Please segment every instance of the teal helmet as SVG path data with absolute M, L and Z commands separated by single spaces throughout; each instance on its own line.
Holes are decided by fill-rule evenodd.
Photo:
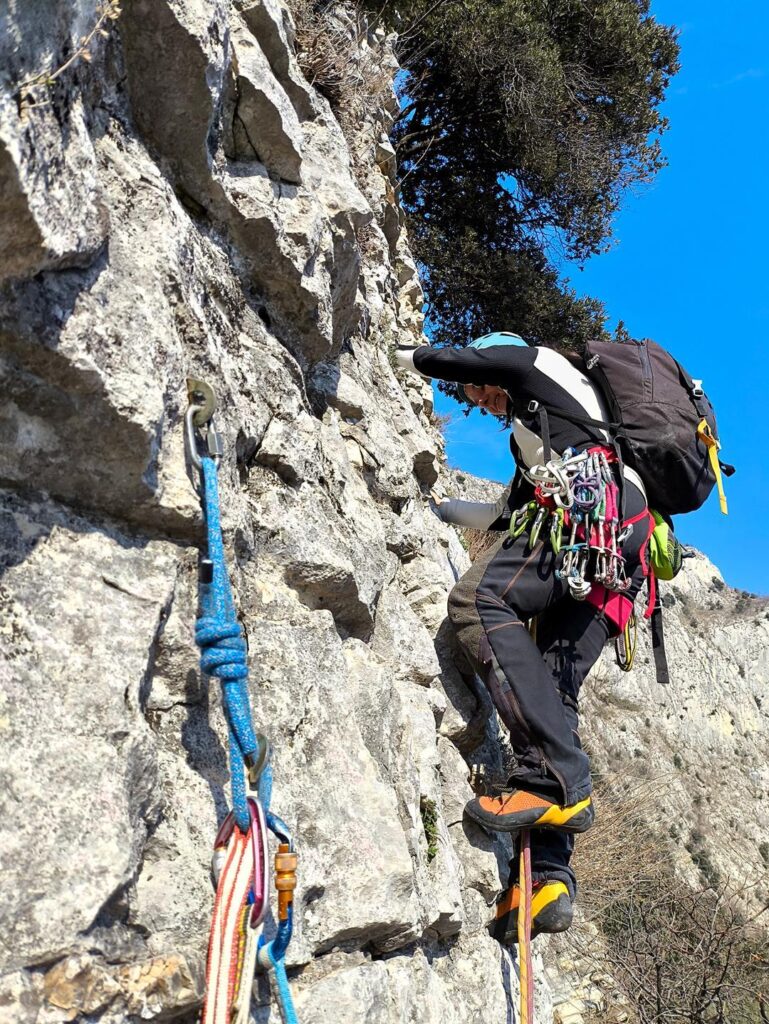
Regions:
M 527 342 L 518 334 L 510 332 L 493 332 L 478 338 L 471 342 L 468 347 L 476 349 L 482 349 L 500 346 L 506 346 L 529 347 Z M 459 385 L 461 393 L 466 393 L 463 385 Z
M 528 347 L 528 343 L 519 335 L 511 332 L 493 332 L 478 338 L 471 342 L 469 346 L 476 349 L 482 349 L 496 346 L 511 345 L 521 347 Z

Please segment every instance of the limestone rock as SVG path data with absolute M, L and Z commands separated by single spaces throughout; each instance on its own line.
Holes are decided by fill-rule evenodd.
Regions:
M 382 1024 L 394 1020 L 405 1020 L 417 1010 L 421 1020 L 432 1022 L 446 1021 L 452 1024 L 481 1024 L 490 1018 L 503 1019 L 512 1011 L 514 996 L 509 984 L 512 973 L 510 960 L 500 959 L 499 948 L 492 949 L 492 939 L 478 937 L 473 941 L 452 945 L 432 965 L 421 949 L 409 957 L 400 956 L 335 972 L 302 992 L 297 1003 L 297 1013 L 310 1024 L 324 1024 L 331 1021 L 364 1019 L 372 1024 Z M 543 1024 L 548 1018 L 543 1014 L 537 1022 Z
M 56 10 L 47 3 L 0 10 L 0 279 L 29 277 L 45 269 L 88 266 L 106 241 L 109 220 L 97 171 L 94 143 L 90 136 L 89 112 L 82 96 L 59 81 L 50 87 L 43 83 L 65 60 L 92 15 L 93 5 L 86 3 Z M 106 46 L 100 37 L 93 44 L 101 56 Z
M 229 128 L 230 138 L 224 142 L 230 159 L 250 162 L 257 161 L 264 165 L 272 177 L 291 184 L 300 184 L 303 143 L 300 123 L 297 114 L 279 82 L 272 75 L 268 60 L 259 46 L 253 34 L 244 27 L 233 32 L 232 109 L 228 114 L 231 119 Z
M 46 503 L 25 503 L 5 492 L 2 536 L 4 631 L 2 671 L 3 821 L 11 826 L 2 845 L 6 879 L 0 911 L 7 943 L 4 970 L 55 959 L 95 928 L 134 876 L 147 832 L 162 812 L 154 745 L 142 713 L 155 643 L 173 592 L 177 562 L 172 544 L 134 539 L 106 525 L 99 526 Z
M 274 808 L 293 829 L 300 855 L 294 938 L 288 953 L 300 1020 L 391 1023 L 414 1019 L 469 1024 L 514 1018 L 517 995 L 515 952 L 499 948 L 485 931 L 495 897 L 508 878 L 512 846 L 465 821 L 471 763 L 501 771 L 510 754 L 483 685 L 464 663 L 446 618 L 446 594 L 470 563 L 456 531 L 437 520 L 427 493 L 447 472 L 428 382 L 393 371 L 392 345 L 423 342 L 422 292 L 393 184 L 397 169 L 384 138 L 395 114 L 393 41 L 340 8 L 328 12 L 352 74 L 371 72 L 359 118 L 342 117 L 298 67 L 291 15 L 278 0 L 133 0 L 90 52 L 20 104 L 19 88 L 72 54 L 99 14 L 95 0 L 59 5 L 43 0 L 0 11 L 0 359 L 5 393 L 0 412 L 0 771 L 3 780 L 0 1020 L 21 1024 L 193 1020 L 202 1002 L 207 935 L 214 895 L 210 878 L 211 844 L 231 800 L 226 729 L 218 683 L 201 676 L 194 641 L 201 520 L 197 476 L 185 456 L 186 379 L 203 378 L 215 386 L 224 451 L 218 474 L 225 548 L 237 611 L 247 639 L 254 721 L 274 745 Z M 765 831 L 767 619 L 762 602 L 730 592 L 712 566 L 699 557 L 667 591 L 673 685 L 662 695 L 653 683 L 644 640 L 635 672 L 622 678 L 606 657 L 585 690 L 585 731 L 597 764 L 624 771 L 670 764 L 669 802 L 688 831 L 700 827 L 699 804 L 712 791 L 706 847 L 720 865 L 716 829 L 726 830 L 733 764 L 743 765 L 745 812 L 732 828 L 745 872 L 757 874 Z M 611 986 L 581 977 L 560 988 L 536 957 L 538 1024 L 553 1021 L 553 1003 L 599 1009 Z M 273 1021 L 277 1012 L 264 978 L 254 985 L 253 1017 Z M 698 872 L 681 834 L 680 869 Z M 489 484 L 454 480 L 482 498 Z

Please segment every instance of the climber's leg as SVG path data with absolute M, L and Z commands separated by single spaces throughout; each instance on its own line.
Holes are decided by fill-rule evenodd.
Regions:
M 551 934 L 564 931 L 570 927 L 573 917 L 573 905 L 567 888 L 561 881 L 549 880 L 533 881 L 531 907 L 532 914 L 531 925 L 531 938 L 543 933 Z M 499 943 L 510 944 L 517 942 L 518 914 L 521 893 L 517 882 L 511 884 L 498 898 L 495 905 L 495 915 L 489 926 L 490 933 Z
M 581 749 L 579 734 L 579 695 L 582 684 L 598 659 L 607 639 L 617 635 L 623 623 L 608 618 L 601 608 L 602 601 L 578 602 L 565 598 L 539 617 L 537 625 L 537 645 L 563 705 L 564 714 L 570 724 L 574 745 Z M 575 840 L 570 835 L 552 830 L 536 830 L 532 835 L 532 876 L 535 881 L 548 879 L 562 881 L 567 887 L 573 900 L 576 894 L 576 879 L 570 865 Z M 629 548 L 629 555 L 633 556 L 628 568 L 631 573 L 631 586 L 627 594 L 627 612 L 631 607 L 634 599 L 643 584 L 644 577 L 635 546 Z M 594 587 L 594 599 L 598 598 L 604 588 Z
M 549 810 L 553 804 L 571 807 L 587 799 L 589 805 L 590 783 L 588 759 L 573 743 L 571 726 L 537 645 L 524 623 L 543 612 L 564 595 L 564 585 L 554 574 L 562 558 L 540 542 L 530 551 L 527 537 L 515 539 L 506 538 L 481 559 L 453 590 L 449 600 L 449 613 L 464 650 L 486 683 L 509 733 L 519 763 L 513 781 L 531 797 L 509 817 L 510 806 L 500 804 L 501 814 L 482 812 L 483 823 L 493 827 L 525 827 L 541 823 L 578 832 L 589 825 L 589 806 L 565 817 Z
M 582 683 L 597 660 L 611 632 L 611 625 L 592 604 L 574 601 L 569 597 L 565 597 L 539 618 L 537 625 L 537 645 L 563 706 L 563 712 L 570 726 L 575 747 L 582 750 L 578 731 L 579 717 L 578 698 Z M 532 876 L 535 881 L 557 880 L 566 885 L 572 900 L 576 894 L 576 879 L 569 864 L 574 846 L 574 837 L 561 831 L 539 829 L 532 833 Z

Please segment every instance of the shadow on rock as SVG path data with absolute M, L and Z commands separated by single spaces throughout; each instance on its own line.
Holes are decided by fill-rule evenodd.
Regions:
M 441 680 L 445 694 L 457 714 L 448 721 L 447 727 L 442 730 L 463 754 L 467 755 L 483 742 L 487 723 L 492 711 L 492 705 L 486 690 L 468 664 L 460 646 L 450 620 L 447 616 L 440 625 L 434 643 L 441 671 Z
M 209 787 L 217 814 L 217 824 L 221 824 L 229 810 L 225 789 L 225 783 L 229 776 L 228 755 L 210 723 L 210 687 L 212 680 L 191 670 L 187 674 L 185 686 L 185 702 L 187 717 L 181 728 L 181 744 L 185 751 L 187 763 L 192 769 L 204 778 Z

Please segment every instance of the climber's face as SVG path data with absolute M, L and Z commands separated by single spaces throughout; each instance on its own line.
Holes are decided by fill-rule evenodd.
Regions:
M 489 385 L 480 386 L 468 384 L 464 386 L 465 395 L 472 404 L 487 411 L 495 416 L 506 416 L 508 407 L 508 397 L 505 391 L 500 387 Z

